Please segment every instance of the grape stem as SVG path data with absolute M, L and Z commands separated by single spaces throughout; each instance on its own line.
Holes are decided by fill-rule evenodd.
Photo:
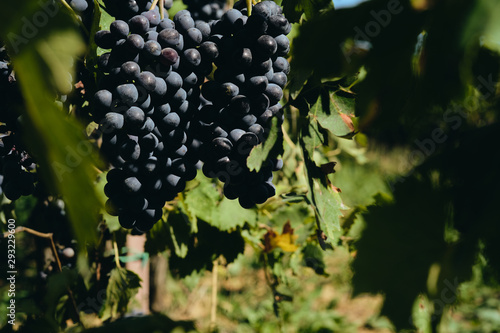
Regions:
M 246 0 L 247 10 L 248 14 L 246 15 L 249 16 L 251 15 L 252 7 L 252 2 L 254 1 L 250 0 Z
M 120 268 L 121 268 L 121 266 L 119 258 L 119 253 L 115 235 L 113 232 L 113 245 L 115 261 L 117 267 Z
M 53 238 L 53 233 L 43 233 L 30 228 L 20 226 L 14 229 L 14 233 L 23 232 L 23 231 L 38 237 L 48 239 L 50 240 L 51 250 L 56 262 L 58 271 L 62 273 L 62 267 L 57 251 Z M 71 290 L 69 286 L 66 288 L 70 299 L 78 322 L 83 326 L 83 324 L 81 321 L 78 309 L 76 305 L 75 299 Z M 6 238 L 12 233 L 8 232 L 3 233 L 3 238 Z
M 154 0 L 149 10 L 153 10 L 158 4 L 160 14 L 160 18 L 163 19 L 164 17 L 164 0 Z
M 164 0 L 159 0 L 159 5 L 160 19 L 163 19 L 164 17 Z

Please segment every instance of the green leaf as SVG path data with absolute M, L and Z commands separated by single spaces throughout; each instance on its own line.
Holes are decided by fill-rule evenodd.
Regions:
M 43 303 L 43 311 L 48 322 L 49 322 L 56 327 L 62 323 L 60 322 L 54 322 L 60 309 L 58 309 L 60 302 L 67 299 L 68 288 L 72 287 L 72 286 L 78 278 L 78 275 L 76 269 L 64 269 L 60 272 L 56 272 L 55 274 L 48 277 L 47 284 L 45 288 L 46 292 L 44 295 Z M 74 314 L 74 309 L 68 309 L 73 316 Z M 69 302 L 65 304 L 68 306 Z
M 312 196 L 312 201 L 317 213 L 317 215 L 321 224 L 324 229 L 328 241 L 333 244 L 333 241 L 338 239 L 341 230 L 340 225 L 340 219 L 343 215 L 340 209 L 344 209 L 339 193 L 330 186 L 326 185 L 318 179 L 313 179 Z
M 245 209 L 240 206 L 237 200 L 230 200 L 226 198 L 223 198 L 217 207 L 213 211 L 212 215 L 208 221 L 211 225 L 218 228 L 219 230 L 224 231 L 233 229 L 237 227 L 243 227 L 247 223 L 252 226 L 256 225 L 257 221 L 257 211 L 253 209 Z
M 124 268 L 116 267 L 111 271 L 106 293 L 106 299 L 100 314 L 103 320 L 115 317 L 117 314 L 124 315 L 127 311 L 128 304 L 138 291 L 141 280 L 137 274 Z
M 251 225 L 255 225 L 257 220 L 257 214 L 255 210 L 250 210 L 242 208 L 239 204 L 237 200 L 230 200 L 226 198 L 221 198 L 221 194 L 215 183 L 205 177 L 199 177 L 200 182 L 196 187 L 186 192 L 183 202 L 187 211 L 192 215 L 209 223 L 220 230 L 230 230 L 239 226 L 244 226 L 246 222 Z
M 243 253 L 245 245 L 244 239 L 239 231 L 228 232 L 220 230 L 201 220 L 198 220 L 199 233 L 193 234 L 188 242 L 189 249 L 185 258 L 181 258 L 175 255 L 171 255 L 169 259 L 169 266 L 173 274 L 177 276 L 184 277 L 191 274 L 195 271 L 200 271 L 206 269 L 211 270 L 213 266 L 213 261 L 221 255 L 226 259 L 227 263 L 233 262 L 240 253 Z
M 290 98 L 295 99 L 302 92 L 308 81 L 313 72 L 312 70 L 296 68 L 292 67 L 291 72 L 289 76 L 289 81 L 287 87 L 290 93 Z
M 189 237 L 190 239 L 191 229 L 189 225 L 187 217 L 180 211 L 177 211 L 168 215 L 167 225 L 168 227 L 172 245 L 175 253 L 178 257 L 182 258 L 186 257 L 188 251 Z
M 103 10 L 98 5 L 99 9 L 99 20 L 97 25 L 96 27 L 95 21 L 92 30 L 96 29 L 93 34 L 99 30 L 109 30 L 110 26 L 110 25 L 115 19 L 114 17 L 110 15 L 107 11 Z M 109 52 L 109 50 L 96 47 L 96 52 L 97 56 L 99 56 L 107 52 Z M 93 35 L 91 40 L 93 44 L 90 45 L 95 45 L 95 43 L 93 37 Z M 93 0 L 96 1 L 98 0 Z
M 333 8 L 333 2 L 328 0 L 283 0 L 282 2 L 283 10 L 284 14 L 290 22 L 298 22 L 302 16 L 302 14 L 305 14 L 306 18 L 310 19 L 316 16 L 323 10 L 329 8 Z
M 312 268 L 316 274 L 321 275 L 327 275 L 325 272 L 324 252 L 316 244 L 308 243 L 302 250 L 303 261 L 303 265 Z
M 354 134 L 354 126 L 351 118 L 354 113 L 355 101 L 353 95 L 350 95 L 340 90 L 328 93 L 324 92 L 310 110 L 311 117 L 319 123 L 321 127 L 329 131 L 336 136 L 343 137 Z
M 187 254 L 192 231 L 188 218 L 181 210 L 176 210 L 169 213 L 156 223 L 150 231 L 146 234 L 147 238 L 145 246 L 145 251 L 148 252 L 150 256 L 163 252 L 169 249 L 175 253 L 179 257 L 184 258 Z
M 320 129 L 317 122 L 311 120 L 307 125 L 301 132 L 301 136 L 300 138 L 303 148 L 307 154 L 307 158 L 308 158 L 312 161 L 313 156 L 315 150 L 323 146 L 327 141 L 327 137 Z
M 254 147 L 250 153 L 249 157 L 247 159 L 247 165 L 250 171 L 256 170 L 255 171 L 259 172 L 263 163 L 269 158 L 276 158 L 278 155 L 283 154 L 283 135 L 281 131 L 281 128 L 278 124 L 278 119 L 275 117 L 273 117 L 271 127 L 271 129 L 267 138 L 264 142 Z
M 22 4 L 8 5 L 2 12 L 9 11 L 9 17 L 4 22 L 1 38 L 6 42 L 26 106 L 22 109 L 24 136 L 26 144 L 40 166 L 39 171 L 42 180 L 51 191 L 61 194 L 65 202 L 74 232 L 81 246 L 96 240 L 98 210 L 102 205 L 97 196 L 93 184 L 95 177 L 94 165 L 99 163 L 93 146 L 87 141 L 84 128 L 73 119 L 65 116 L 54 103 L 56 92 L 62 93 L 73 82 L 69 80 L 70 74 L 74 77 L 73 59 L 81 55 L 85 47 L 70 17 L 60 10 L 57 5 L 53 6 L 55 14 L 51 14 L 46 7 L 51 3 L 28 1 Z M 46 25 L 37 29 L 37 33 L 29 38 L 25 32 L 26 27 L 19 23 L 33 18 L 36 13 L 42 13 L 52 17 Z
M 308 187 L 309 189 L 308 198 L 316 213 L 316 217 L 320 224 L 325 230 L 328 241 L 333 244 L 340 232 L 340 217 L 342 216 L 341 209 L 345 209 L 342 203 L 339 193 L 335 191 L 325 173 L 314 162 L 313 157 L 315 150 L 321 147 L 326 141 L 326 137 L 319 128 L 317 122 L 311 120 L 310 122 L 305 124 L 301 131 L 300 140 L 304 158 L 308 180 Z

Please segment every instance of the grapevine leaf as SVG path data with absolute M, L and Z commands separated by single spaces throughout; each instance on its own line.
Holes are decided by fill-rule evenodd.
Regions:
M 103 1 L 104 0 L 95 0 L 98 4 L 98 6 L 100 10 L 100 18 L 99 23 L 100 29 L 105 30 L 109 30 L 110 26 L 110 25 L 115 19 L 114 17 L 109 14 L 106 10 L 101 10 L 101 8 L 106 7 Z
M 171 241 L 172 242 L 168 241 L 173 245 L 173 250 L 178 257 L 183 258 L 187 256 L 188 250 L 189 236 L 190 238 L 191 230 L 188 220 L 182 212 L 178 211 L 168 215 L 167 225 Z
M 118 314 L 122 315 L 126 313 L 129 301 L 134 297 L 140 287 L 141 280 L 137 274 L 122 267 L 116 267 L 111 271 L 106 293 L 106 298 L 100 314 L 103 320 L 114 317 Z
M 326 266 L 324 260 L 324 256 L 323 252 L 319 246 L 308 242 L 302 250 L 303 260 L 303 265 L 312 268 L 316 274 L 321 275 L 327 275 L 325 272 L 325 268 Z
M 298 237 L 297 235 L 294 235 L 294 230 L 291 226 L 289 220 L 284 226 L 281 234 L 277 234 L 274 230 L 269 230 L 264 236 L 265 251 L 269 252 L 276 248 L 279 248 L 285 252 L 295 252 L 299 247 L 295 243 Z
M 217 190 L 215 184 L 205 177 L 200 174 L 197 178 L 199 181 L 198 185 L 194 188 L 186 192 L 184 197 L 183 204 L 185 205 L 185 209 L 192 215 L 196 216 L 206 221 L 211 220 L 212 212 L 220 199 L 220 195 Z
M 327 139 L 325 134 L 321 130 L 318 126 L 317 122 L 313 121 L 310 121 L 307 126 L 307 131 L 302 131 L 301 140 L 303 144 L 303 148 L 304 148 L 307 154 L 308 158 L 312 160 L 315 149 L 319 148 L 325 144 Z
M 159 253 L 163 252 L 169 247 L 173 248 L 174 247 L 170 237 L 171 232 L 170 227 L 165 221 L 163 217 L 161 220 L 154 224 L 152 228 L 146 235 L 146 242 L 144 247 L 144 251 L 148 253 L 151 257 Z
M 325 229 L 326 235 L 329 242 L 333 244 L 334 240 L 340 231 L 340 218 L 342 215 L 341 211 L 344 207 L 341 199 L 339 193 L 335 191 L 327 177 L 320 167 L 315 164 L 313 157 L 315 150 L 323 145 L 326 141 L 326 137 L 319 128 L 317 122 L 311 121 L 304 126 L 301 132 L 300 142 L 302 147 L 307 172 L 309 192 L 307 197 L 315 209 L 316 217 L 321 227 Z
M 273 117 L 270 131 L 266 141 L 254 147 L 250 153 L 249 157 L 247 159 L 247 165 L 250 171 L 256 170 L 255 171 L 259 172 L 263 163 L 269 158 L 275 158 L 279 155 L 283 153 L 283 135 L 281 131 L 281 128 L 278 124 L 278 119 L 275 117 Z
M 318 217 L 322 226 L 326 234 L 331 243 L 334 239 L 338 239 L 340 228 L 340 217 L 343 216 L 341 210 L 343 207 L 342 201 L 338 192 L 333 189 L 332 186 L 326 185 L 318 179 L 313 179 L 312 198 L 315 208 L 316 208 Z
M 291 72 L 289 76 L 289 82 L 287 86 L 290 93 L 290 98 L 295 99 L 301 93 L 309 79 L 312 74 L 312 70 L 303 70 L 299 68 L 292 67 Z
M 226 198 L 223 198 L 216 209 L 214 209 L 211 218 L 208 222 L 213 226 L 217 227 L 219 230 L 224 231 L 233 229 L 237 227 L 242 227 L 247 223 L 252 226 L 257 223 L 257 212 L 254 210 L 245 209 L 240 206 L 237 200 L 230 200 Z
M 110 25 L 115 19 L 114 17 L 110 15 L 107 11 L 103 10 L 102 11 L 100 6 L 97 6 L 99 13 L 99 17 L 98 26 L 93 25 L 92 29 L 97 28 L 93 33 L 97 32 L 97 30 L 109 30 L 110 26 Z M 98 56 L 109 51 L 109 50 L 104 49 L 100 48 L 97 48 L 96 51 Z M 93 36 L 91 41 L 95 44 Z
M 309 19 L 314 17 L 319 14 L 323 10 L 329 8 L 333 8 L 333 2 L 329 0 L 283 0 L 282 4 L 284 14 L 290 22 L 298 22 L 302 16 L 302 14 L 305 14 L 306 18 Z
M 186 276 L 196 271 L 200 271 L 204 269 L 212 270 L 213 262 L 218 256 L 223 255 L 228 263 L 234 261 L 239 254 L 243 252 L 245 243 L 239 231 L 230 232 L 222 231 L 204 221 L 200 220 L 198 222 L 199 232 L 195 235 L 191 235 L 189 242 L 189 249 L 185 258 L 181 258 L 175 255 L 170 256 L 169 261 L 169 267 L 173 274 L 182 277 Z
M 80 245 L 84 246 L 87 242 L 96 240 L 96 225 L 98 209 L 102 206 L 92 185 L 95 175 L 93 164 L 97 163 L 95 151 L 84 135 L 85 131 L 74 119 L 66 117 L 57 107 L 54 100 L 59 87 L 59 93 L 71 86 L 70 74 L 74 77 L 73 59 L 81 54 L 85 47 L 72 19 L 56 5 L 47 2 L 27 1 L 20 4 L 9 4 L 2 12 L 4 21 L 0 33 L 8 48 L 25 102 L 26 107 L 22 109 L 24 132 L 24 138 L 29 149 L 38 162 L 41 179 L 51 191 L 61 194 L 65 201 L 74 232 Z M 36 34 L 26 35 L 26 28 L 22 24 L 28 17 L 32 18 L 36 11 L 42 11 L 52 16 L 49 22 L 38 29 Z
M 351 96 L 345 96 L 346 94 L 341 91 L 334 91 L 336 92 L 323 93 L 315 104 L 311 108 L 311 112 L 315 120 L 319 122 L 320 126 L 335 135 L 341 137 L 352 135 L 355 131 L 353 123 L 351 118 L 354 112 L 354 98 Z
M 184 202 L 185 206 L 189 213 L 201 219 L 222 230 L 229 230 L 239 226 L 244 226 L 246 222 L 251 225 L 255 225 L 257 218 L 257 213 L 253 210 L 248 210 L 241 207 L 237 201 L 224 198 L 221 199 L 221 195 L 214 183 L 205 177 L 201 177 L 199 185 L 192 189 L 186 192 Z
M 60 309 L 58 309 L 58 305 L 60 305 L 63 300 L 67 299 L 67 292 L 68 288 L 72 287 L 78 279 L 78 272 L 74 269 L 64 269 L 60 272 L 58 272 L 53 275 L 48 277 L 47 281 L 46 290 L 43 301 L 44 307 L 44 312 L 47 316 L 47 318 L 55 318 Z M 50 323 L 57 326 L 57 323 L 51 320 Z

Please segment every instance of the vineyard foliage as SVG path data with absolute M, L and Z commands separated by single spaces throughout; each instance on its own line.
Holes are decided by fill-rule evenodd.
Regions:
M 225 197 L 226 186 L 215 178 L 207 178 L 200 168 L 195 178 L 186 183 L 186 188 L 161 208 L 161 217 L 145 235 L 145 258 L 167 256 L 169 273 L 176 279 L 189 279 L 222 264 L 238 266 L 250 248 L 256 267 L 263 270 L 269 287 L 270 312 L 283 321 L 294 322 L 287 304 L 295 302 L 291 280 L 312 270 L 319 278 L 329 281 L 327 259 L 335 253 L 347 253 L 353 296 L 382 294 L 384 299 L 377 319 L 387 317 L 389 330 L 445 331 L 443 327 L 451 320 L 446 314 L 456 303 L 467 302 L 472 282 L 497 292 L 500 273 L 500 223 L 496 205 L 500 201 L 499 144 L 500 1 L 400 0 L 370 0 L 350 8 L 334 8 L 335 0 L 276 0 L 291 25 L 289 59 L 290 71 L 281 101 L 285 118 L 273 117 L 265 140 L 254 147 L 246 160 L 249 172 L 267 171 L 269 160 L 283 159 L 283 168 L 272 173 L 276 194 L 254 208 L 243 209 L 238 201 Z M 3 3 L 0 13 L 0 38 L 5 44 L 23 98 L 17 109 L 23 142 L 37 164 L 36 193 L 12 201 L 3 196 L 1 216 L 3 233 L 9 218 L 16 218 L 17 225 L 52 234 L 58 248 L 73 247 L 77 254 L 66 267 L 41 280 L 39 272 L 48 270 L 42 253 L 50 244 L 27 233 L 17 233 L 17 294 L 17 331 L 22 332 L 179 332 L 195 330 L 194 322 L 172 320 L 167 312 L 143 316 L 130 315 L 130 306 L 144 282 L 136 273 L 125 268 L 126 239 L 132 233 L 105 209 L 106 176 L 112 166 L 99 148 L 104 141 L 96 132 L 93 96 L 100 89 L 102 74 L 97 59 L 107 51 L 96 46 L 95 35 L 115 21 L 110 1 L 92 0 L 86 16 L 79 16 L 65 0 L 29 0 Z M 296 322 L 296 332 L 331 332 L 343 329 L 336 319 L 317 317 L 317 325 Z M 476 319 L 476 326 L 487 322 L 491 331 L 500 329 L 498 314 Z M 8 299 L 2 295 L 1 332 L 12 332 L 5 310 Z M 181 0 L 166 2 L 168 18 L 187 7 Z M 268 332 L 249 319 L 244 319 L 255 331 Z M 69 97 L 63 102 L 55 102 L 61 94 Z M 215 80 L 213 72 L 207 74 L 207 80 Z M 2 269 L 2 281 L 6 281 L 6 270 Z M 243 1 L 233 5 L 247 8 Z

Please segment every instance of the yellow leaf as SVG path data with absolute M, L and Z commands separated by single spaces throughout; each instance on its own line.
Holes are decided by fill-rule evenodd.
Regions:
M 281 235 L 279 235 L 275 232 L 273 230 L 269 230 L 264 237 L 265 245 L 265 251 L 269 252 L 275 248 L 279 247 L 286 252 L 292 252 L 296 251 L 299 247 L 294 244 L 298 236 L 293 234 L 294 229 L 292 229 L 289 221 L 283 226 L 283 230 Z
M 288 234 L 277 235 L 276 237 L 272 238 L 271 239 L 271 244 L 272 248 L 280 247 L 283 251 L 288 252 L 292 252 L 296 251 L 299 247 L 294 244 L 295 240 L 299 237 L 296 235 L 290 234 L 286 233 Z

